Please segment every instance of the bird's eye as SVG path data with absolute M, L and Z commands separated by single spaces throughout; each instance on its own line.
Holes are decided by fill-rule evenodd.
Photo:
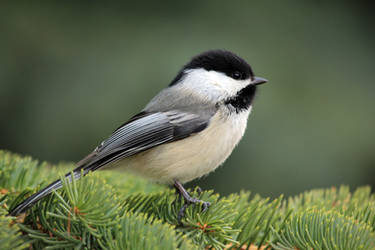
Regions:
M 237 79 L 235 80 L 241 79 L 242 75 L 241 72 L 237 71 L 234 71 L 232 74 L 232 78 Z

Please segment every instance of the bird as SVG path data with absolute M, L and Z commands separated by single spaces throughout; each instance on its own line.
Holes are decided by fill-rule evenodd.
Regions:
M 141 111 L 119 127 L 105 140 L 88 155 L 76 164 L 76 168 L 71 172 L 65 175 L 68 180 L 78 179 L 90 172 L 106 168 L 126 170 L 145 177 L 153 181 L 174 186 L 178 194 L 186 201 L 178 213 L 179 222 L 184 215 L 186 208 L 192 204 L 202 204 L 202 210 L 206 211 L 211 204 L 191 196 L 189 192 L 184 188 L 183 184 L 206 175 L 213 171 L 226 160 L 244 135 L 252 108 L 254 99 L 258 86 L 268 81 L 264 78 L 255 76 L 251 67 L 246 61 L 234 53 L 224 49 L 215 49 L 203 52 L 193 57 L 188 63 L 184 65 L 167 87 L 161 90 Z M 62 186 L 61 179 L 56 181 L 27 198 L 10 211 L 8 215 L 15 216 L 25 212 L 37 202 Z

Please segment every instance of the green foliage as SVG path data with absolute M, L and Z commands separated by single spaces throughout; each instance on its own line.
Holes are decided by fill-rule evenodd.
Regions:
M 361 187 L 357 189 L 352 194 L 347 186 L 341 186 L 337 191 L 336 188 L 326 189 L 318 189 L 306 192 L 296 197 L 290 198 L 288 202 L 288 208 L 293 210 L 302 211 L 314 207 L 329 210 L 334 210 L 345 216 L 351 217 L 356 220 L 364 222 L 372 227 L 373 232 L 375 229 L 375 195 L 371 193 L 370 187 Z
M 372 249 L 375 244 L 375 237 L 368 224 L 356 221 L 353 217 L 346 217 L 338 212 L 333 210 L 329 211 L 314 209 L 310 209 L 310 210 L 299 212 L 288 220 L 283 228 L 278 232 L 276 232 L 278 239 L 278 243 L 272 244 L 275 249 L 331 249 Z
M 183 200 L 171 189 L 128 174 L 111 171 L 100 171 L 96 173 L 90 173 L 84 178 L 70 182 L 62 177 L 63 187 L 38 203 L 23 216 L 17 218 L 6 216 L 8 210 L 30 194 L 73 168 L 73 164 L 61 164 L 59 174 L 56 167 L 52 167 L 45 163 L 40 164 L 28 157 L 22 157 L 0 150 L 0 239 L 0 249 L 22 249 L 31 245 L 34 249 L 201 249 L 205 248 L 224 249 L 255 246 L 266 246 L 279 249 L 375 249 L 375 196 L 368 187 L 357 188 L 352 194 L 348 187 L 313 190 L 285 200 L 282 196 L 274 200 L 267 199 L 245 192 L 222 197 L 212 191 L 199 192 L 193 189 L 190 194 L 212 204 L 206 212 L 202 212 L 202 205 L 189 206 L 181 224 L 177 221 L 177 214 L 183 204 Z
M 153 219 L 152 217 L 148 217 L 143 214 L 126 213 L 113 228 L 108 228 L 107 231 L 103 231 L 104 238 L 103 243 L 101 243 L 102 248 L 119 250 L 126 249 L 161 249 L 165 250 L 184 249 L 194 249 L 196 248 L 187 237 L 180 234 L 175 231 L 174 227 L 164 223 L 162 221 Z
M 226 199 L 219 199 L 219 195 L 213 195 L 211 191 L 204 192 L 200 196 L 196 191 L 191 193 L 194 196 L 198 197 L 203 200 L 211 202 L 210 212 L 201 213 L 202 206 L 189 206 L 186 210 L 185 216 L 182 220 L 183 226 L 180 226 L 177 219 L 177 214 L 183 204 L 182 200 L 176 197 L 175 192 L 171 190 L 148 195 L 139 194 L 129 197 L 125 202 L 131 211 L 144 213 L 149 216 L 153 216 L 169 224 L 178 226 L 176 230 L 183 233 L 191 239 L 198 246 L 203 247 L 209 245 L 218 249 L 224 248 L 226 243 L 237 243 L 235 237 L 238 232 L 233 226 L 233 221 L 237 213 L 233 208 L 233 201 Z
M 34 160 L 30 157 L 19 157 L 6 152 L 0 150 L 0 187 L 5 189 L 16 190 L 33 189 L 44 182 L 52 181 L 51 176 L 56 176 L 56 172 L 54 168 L 50 168 L 49 171 L 41 171 L 41 169 L 45 169 L 48 164 L 46 163 L 39 164 L 38 161 Z
M 28 244 L 23 238 L 19 229 L 19 225 L 12 225 L 13 221 L 12 218 L 5 216 L 7 215 L 6 196 L 6 195 L 0 195 L 0 248 L 3 249 L 16 249 L 14 250 L 26 248 Z
M 244 204 L 239 215 L 235 221 L 235 228 L 241 229 L 239 234 L 237 237 L 240 246 L 254 244 L 258 245 L 262 245 L 270 240 L 272 236 L 270 234 L 271 225 L 278 226 L 281 219 L 284 215 L 278 211 L 282 197 L 279 198 L 270 203 L 269 204 L 268 199 L 263 199 L 256 195 L 252 200 Z M 241 195 L 236 198 L 241 200 Z

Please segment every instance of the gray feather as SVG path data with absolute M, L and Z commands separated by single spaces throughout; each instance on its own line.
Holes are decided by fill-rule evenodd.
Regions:
M 172 111 L 148 113 L 140 115 L 139 118 L 133 118 L 132 122 L 128 123 L 117 129 L 108 139 L 104 141 L 86 161 L 81 163 L 82 164 L 79 168 L 94 170 L 102 166 L 149 149 L 161 144 L 170 142 L 182 139 L 199 132 L 208 126 L 210 117 L 203 117 L 200 115 L 187 112 L 182 112 L 178 110 L 170 110 Z

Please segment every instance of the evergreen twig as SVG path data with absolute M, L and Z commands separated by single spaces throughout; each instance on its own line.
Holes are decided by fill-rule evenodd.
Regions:
M 63 187 L 39 202 L 25 214 L 17 218 L 7 216 L 7 211 L 32 193 L 46 185 L 59 175 L 56 167 L 4 151 L 0 151 L 0 249 L 23 249 L 31 245 L 33 249 L 198 249 L 206 248 L 219 249 L 247 249 L 256 247 L 282 249 L 375 249 L 375 197 L 369 187 L 361 187 L 352 192 L 345 185 L 338 188 L 312 190 L 288 199 L 282 197 L 272 200 L 245 192 L 222 197 L 212 191 L 200 193 L 195 190 L 189 190 L 193 195 L 212 204 L 204 214 L 200 205 L 189 206 L 180 226 L 176 216 L 183 203 L 173 190 L 131 175 L 112 171 L 103 171 L 99 173 L 90 173 L 84 178 L 70 182 L 62 176 Z M 59 169 L 61 174 L 72 169 L 74 164 L 60 164 Z

